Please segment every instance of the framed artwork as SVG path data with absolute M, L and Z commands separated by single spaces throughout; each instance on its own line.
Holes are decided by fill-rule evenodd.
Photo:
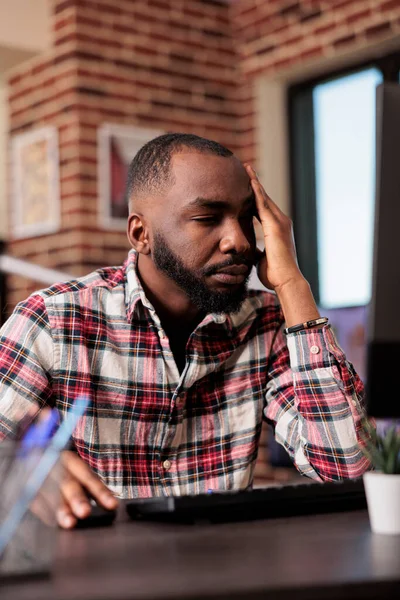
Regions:
M 140 148 L 146 143 L 165 132 L 156 130 L 130 126 L 111 124 L 103 124 L 98 131 L 98 174 L 100 205 L 100 223 L 103 228 L 119 230 L 125 230 L 128 213 L 128 208 L 125 195 L 127 176 L 130 163 Z
M 46 127 L 18 135 L 11 140 L 11 152 L 12 186 L 13 193 L 12 222 L 13 237 L 18 238 L 33 237 L 56 232 L 60 225 L 59 157 L 58 148 L 58 136 L 56 127 Z

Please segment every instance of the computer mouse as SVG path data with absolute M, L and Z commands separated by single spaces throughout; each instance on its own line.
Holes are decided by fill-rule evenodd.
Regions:
M 91 513 L 85 518 L 77 520 L 77 528 L 103 527 L 112 525 L 115 519 L 117 514 L 117 510 L 112 510 L 106 509 L 96 503 L 95 499 L 90 499 L 91 509 Z

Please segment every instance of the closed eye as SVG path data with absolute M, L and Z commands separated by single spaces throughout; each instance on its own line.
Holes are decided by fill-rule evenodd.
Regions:
M 216 223 L 221 218 L 217 215 L 211 215 L 213 216 L 195 217 L 192 219 L 199 222 L 208 223 Z

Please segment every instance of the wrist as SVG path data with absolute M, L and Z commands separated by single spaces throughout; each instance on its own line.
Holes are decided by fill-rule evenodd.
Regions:
M 288 281 L 284 285 L 274 288 L 283 312 L 287 328 L 309 321 L 320 318 L 320 315 L 311 291 L 310 285 L 304 277 L 301 275 Z
M 300 272 L 298 274 L 294 275 L 282 284 L 275 286 L 274 290 L 279 297 L 292 294 L 295 289 L 301 292 L 310 291 L 310 287 L 308 282 Z

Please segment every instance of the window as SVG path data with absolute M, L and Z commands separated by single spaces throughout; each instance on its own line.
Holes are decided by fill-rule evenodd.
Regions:
M 371 275 L 374 208 L 375 164 L 375 87 L 382 82 L 382 75 L 379 70 L 372 68 L 318 85 L 313 90 L 313 97 L 315 132 L 315 164 L 317 239 L 319 298 L 320 305 L 329 308 L 363 305 L 368 303 L 370 298 L 370 279 Z
M 398 80 L 400 57 L 390 56 L 374 64 L 366 65 L 360 69 L 338 74 L 332 77 L 314 81 L 292 88 L 290 93 L 292 193 L 295 231 L 299 262 L 304 274 L 310 282 L 318 302 L 322 308 L 330 309 L 367 305 L 370 299 L 375 181 L 375 91 L 378 84 L 385 80 Z

